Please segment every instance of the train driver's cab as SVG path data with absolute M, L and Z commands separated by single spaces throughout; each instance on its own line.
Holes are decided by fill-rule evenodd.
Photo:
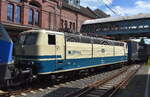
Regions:
M 37 43 L 38 33 L 28 33 L 24 34 L 21 34 L 20 37 L 19 41 L 19 45 L 35 45 Z

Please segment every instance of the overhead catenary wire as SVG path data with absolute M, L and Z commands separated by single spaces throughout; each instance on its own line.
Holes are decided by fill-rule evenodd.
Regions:
M 106 4 L 103 0 L 99 0 L 102 2 L 103 2 L 103 3 L 113 14 L 118 15 L 120 15 L 110 7 L 108 6 L 110 5 Z
M 119 14 L 106 4 L 104 4 L 106 7 L 116 15 L 120 15 L 119 16 L 121 15 Z
M 120 12 L 126 14 L 124 15 L 128 15 L 125 11 L 121 10 L 119 10 L 119 9 L 114 7 L 114 9 Z M 117 6 L 119 5 L 110 4 L 113 6 Z M 108 0 L 105 0 L 110 3 L 112 3 Z
M 118 16 L 123 15 L 120 13 L 126 14 L 124 15 L 129 15 L 127 13 L 122 10 L 118 10 L 120 9 L 114 7 L 112 8 L 107 4 L 104 2 L 104 0 L 101 0 L 106 7 L 112 12 L 116 15 L 120 15 Z M 106 0 L 108 3 L 112 3 L 108 0 Z M 113 6 L 117 6 L 118 5 L 110 4 Z M 116 11 L 117 11 L 117 12 L 116 13 Z

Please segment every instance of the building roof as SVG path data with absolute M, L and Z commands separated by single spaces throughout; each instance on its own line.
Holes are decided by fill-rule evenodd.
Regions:
M 96 9 L 95 11 L 94 9 L 95 14 L 99 17 L 101 18 L 105 17 L 109 17 L 111 15 L 108 15 L 101 10 L 100 9 Z
M 138 15 L 127 16 L 113 17 L 104 18 L 91 20 L 87 20 L 82 24 L 91 24 L 100 23 L 113 22 L 123 21 L 130 20 L 134 20 L 141 19 L 145 18 L 143 19 L 150 18 L 150 14 L 136 14 Z
M 108 15 L 99 9 L 99 12 L 98 10 L 96 11 L 91 10 L 89 7 L 86 7 L 86 8 L 82 6 L 80 6 L 80 8 L 74 6 L 69 4 L 63 0 L 62 3 L 62 7 L 67 9 L 73 11 L 77 12 L 81 14 L 89 17 L 94 19 L 96 18 L 100 18 L 104 17 L 102 18 L 108 17 Z

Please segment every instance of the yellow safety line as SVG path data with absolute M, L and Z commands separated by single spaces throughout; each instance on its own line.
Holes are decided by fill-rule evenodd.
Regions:
M 147 62 L 146 65 L 150 65 L 150 57 L 149 57 Z

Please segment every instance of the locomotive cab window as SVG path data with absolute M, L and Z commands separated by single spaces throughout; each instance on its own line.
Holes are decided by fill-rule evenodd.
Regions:
M 37 41 L 38 34 L 34 33 L 29 33 L 31 34 L 24 34 L 20 36 L 19 44 L 28 45 L 35 45 Z
M 56 36 L 54 35 L 48 35 L 48 44 L 51 45 L 55 45 L 56 43 Z

